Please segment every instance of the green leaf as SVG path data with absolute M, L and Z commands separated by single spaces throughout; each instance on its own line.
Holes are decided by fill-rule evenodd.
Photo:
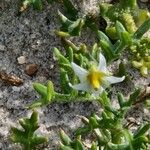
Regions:
M 70 0 L 62 0 L 66 10 L 67 10 L 67 15 L 68 13 L 69 18 L 75 20 L 77 16 L 78 12 L 76 8 L 74 6 Z
M 68 31 L 68 28 L 73 22 L 66 17 L 59 11 L 58 10 L 58 15 L 60 19 L 62 27 L 60 28 L 64 31 Z
M 73 149 L 69 146 L 65 146 L 64 144 L 60 143 L 60 150 L 75 150 Z
M 108 63 L 112 61 L 114 58 L 113 50 L 111 48 L 107 42 L 103 40 L 100 41 L 100 42 L 103 52 Z
M 50 81 L 48 81 L 47 86 L 47 97 L 46 101 L 48 101 L 46 103 L 50 102 L 52 99 L 53 97 L 54 99 L 54 95 L 55 93 L 53 83 Z
M 54 48 L 54 53 L 57 58 L 60 65 L 67 65 L 71 67 L 70 64 L 69 60 L 66 58 L 65 59 L 65 55 L 64 57 L 57 48 Z
M 118 35 L 120 39 L 122 39 L 122 35 L 120 35 L 124 32 L 127 32 L 123 25 L 121 25 L 123 24 L 118 21 L 116 21 L 115 27 Z
M 33 136 L 35 137 L 31 139 L 31 142 L 34 148 L 35 145 L 37 145 L 47 142 L 49 140 L 45 137 L 43 137 Z
M 141 90 L 140 89 L 136 89 L 130 96 L 129 101 L 128 99 L 127 106 L 128 106 L 132 105 L 137 99 L 140 94 Z
M 72 90 L 69 85 L 69 79 L 67 73 L 68 72 L 64 70 L 66 69 L 60 68 L 60 81 L 62 92 L 66 94 L 70 94 Z
M 97 31 L 99 28 L 97 23 L 95 19 L 96 18 L 94 18 L 90 15 L 85 15 L 87 16 L 83 19 L 85 19 L 85 23 L 84 27 L 87 28 L 85 27 L 89 27 L 92 31 L 97 32 Z
M 25 150 L 30 150 L 35 149 L 35 148 L 37 145 L 47 141 L 47 138 L 43 137 L 39 137 L 34 133 L 37 128 L 38 130 L 39 125 L 38 124 L 38 115 L 37 111 L 33 111 L 33 112 L 30 118 L 23 118 L 19 120 L 21 121 L 19 121 L 23 128 L 23 130 L 18 129 L 14 127 L 11 128 L 12 133 L 11 135 L 11 139 L 13 142 L 22 144 L 22 146 L 23 146 Z
M 66 51 L 67 52 L 69 48 L 70 46 L 75 54 L 77 52 L 79 51 L 79 48 L 73 43 L 69 40 L 65 38 L 63 38 L 62 37 L 61 42 Z
M 42 0 L 33 0 L 33 5 L 34 9 L 41 10 L 42 10 L 43 7 Z
M 90 150 L 97 150 L 98 148 L 96 143 L 94 142 L 93 142 Z
M 94 59 L 98 60 L 99 59 L 99 55 L 100 49 L 99 51 L 98 45 L 99 44 L 95 43 L 92 48 L 92 53 L 91 54 Z
M 122 144 L 114 144 L 110 142 L 107 144 L 107 148 L 110 150 L 132 150 L 134 149 L 130 149 L 128 145 L 128 143 Z
M 123 41 L 120 41 L 116 43 L 116 44 L 115 51 L 114 49 L 115 54 L 119 56 L 121 53 L 127 46 Z
M 40 99 L 38 100 L 37 100 L 31 104 L 28 105 L 27 108 L 32 109 L 38 107 L 40 107 L 44 105 L 43 102 L 45 99 Z
M 104 108 L 108 111 L 112 113 L 116 116 L 118 116 L 118 112 L 113 108 L 109 106 L 105 106 Z
M 11 127 L 12 135 L 11 136 L 11 140 L 15 143 L 21 143 L 26 144 L 27 143 L 26 136 L 24 132 L 14 127 Z
M 63 144 L 67 146 L 71 144 L 71 140 L 67 134 L 61 129 L 60 130 L 60 137 Z
M 135 33 L 134 32 L 133 38 L 138 39 L 140 39 L 150 28 L 150 19 L 146 20 L 138 29 Z
M 78 140 L 76 140 L 71 144 L 74 150 L 84 150 L 85 149 L 82 143 L 77 139 Z
M 123 8 L 127 9 L 128 8 L 132 9 L 137 7 L 137 0 L 120 0 L 120 4 Z
M 111 106 L 111 104 L 110 100 L 107 95 L 107 92 L 103 91 L 105 92 L 102 92 L 100 102 L 103 106 Z
M 84 23 L 83 19 L 79 19 L 77 20 L 71 24 L 68 28 L 68 33 L 69 31 L 70 35 L 75 36 L 79 36 L 81 32 L 81 28 L 83 27 Z
M 90 125 L 93 129 L 98 127 L 99 125 L 96 119 L 97 118 L 91 117 L 90 116 L 89 123 Z
M 100 3 L 100 14 L 103 18 L 107 18 L 107 13 L 109 9 L 110 11 L 110 8 L 114 5 L 107 3 Z
M 59 31 L 55 31 L 55 34 L 61 37 L 61 38 L 65 38 L 70 37 L 70 34 L 67 32 Z
M 116 33 L 116 28 L 114 27 L 107 27 L 105 31 L 106 31 L 106 33 L 111 39 L 116 40 L 118 39 L 117 32 Z
M 43 97 L 46 97 L 47 95 L 47 87 L 39 83 L 35 83 L 34 82 L 33 87 L 38 93 L 39 94 Z
M 125 101 L 124 96 L 120 93 L 117 94 L 118 98 L 118 101 L 121 108 L 124 107 Z
M 88 134 L 91 130 L 90 126 L 87 127 L 79 128 L 76 130 L 76 135 L 81 135 Z
M 126 31 L 124 32 L 122 32 L 121 35 L 121 40 L 124 44 L 129 45 L 130 45 L 132 41 L 131 38 L 130 34 Z
M 68 59 L 70 62 L 73 62 L 73 50 L 70 46 L 67 51 Z
M 33 131 L 37 130 L 39 128 L 38 123 L 38 112 L 34 110 L 30 118 L 30 123 L 32 126 Z
M 150 123 L 149 123 L 147 124 L 146 124 L 138 128 L 138 129 L 134 135 L 134 138 L 137 138 L 143 135 L 148 131 L 150 131 Z
M 108 35 L 106 35 L 101 31 L 97 31 L 97 35 L 99 40 L 101 41 L 105 41 L 110 49 L 113 49 L 113 46 L 111 42 L 107 36 Z
M 143 135 L 144 136 L 140 136 L 132 141 L 132 146 L 133 144 L 134 149 L 138 149 L 139 148 L 145 147 L 145 149 L 143 150 L 147 150 L 147 147 L 146 149 L 148 142 L 149 144 L 149 140 L 148 137 L 147 137 Z
M 20 118 L 19 123 L 26 131 L 28 129 L 28 125 L 26 121 L 24 120 L 26 119 L 21 119 Z

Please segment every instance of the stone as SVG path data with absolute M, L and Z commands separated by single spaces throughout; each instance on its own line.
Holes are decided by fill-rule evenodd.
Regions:
M 5 46 L 0 44 L 0 51 L 4 51 L 5 50 Z
M 27 64 L 25 71 L 27 75 L 32 76 L 36 74 L 38 70 L 38 65 L 36 64 L 29 64 L 28 66 Z
M 25 64 L 26 62 L 26 58 L 23 56 L 21 56 L 17 58 L 18 62 L 18 64 Z

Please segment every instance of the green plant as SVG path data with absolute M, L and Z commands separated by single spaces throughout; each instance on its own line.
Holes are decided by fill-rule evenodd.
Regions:
M 33 86 L 36 91 L 37 91 L 40 96 L 40 98 L 28 106 L 28 108 L 31 108 L 29 109 L 36 107 L 37 107 L 49 104 L 54 97 L 55 95 L 53 84 L 50 80 L 49 82 L 48 80 L 47 87 L 39 83 L 34 83 Z
M 150 19 L 150 14 L 148 10 L 144 9 L 141 9 L 138 7 L 137 0 L 119 0 L 119 3 L 117 3 L 113 5 L 105 3 L 100 4 L 100 15 L 108 22 L 110 22 L 109 25 L 106 30 L 108 34 L 112 39 L 114 37 L 110 34 L 112 30 L 113 31 L 115 32 L 115 30 L 113 28 L 114 25 L 117 20 L 121 22 L 129 33 L 134 33 L 140 25 L 141 26 L 149 17 Z
M 56 31 L 56 34 L 60 36 L 61 37 L 77 36 L 79 36 L 81 32 L 81 30 L 84 24 L 84 20 L 82 18 L 76 19 L 78 20 L 73 21 L 64 16 L 59 10 L 58 13 L 60 20 L 62 26 L 61 27 L 60 31 Z
M 140 94 L 140 90 L 135 90 L 130 96 L 128 100 L 126 100 L 120 92 L 118 95 L 118 100 L 120 108 L 118 109 L 114 109 L 111 104 L 110 100 L 107 96 L 107 92 L 103 92 L 99 100 L 103 108 L 103 111 L 100 117 L 94 114 L 88 119 L 84 117 L 83 118 L 84 126 L 78 129 L 77 128 L 76 135 L 79 136 L 84 136 L 90 133 L 95 135 L 94 145 L 90 144 L 93 146 L 90 147 L 95 147 L 95 150 L 98 148 L 98 149 L 102 149 L 103 148 L 107 150 L 135 150 L 141 149 L 146 150 L 147 148 L 147 144 L 148 144 L 150 140 L 148 136 L 147 132 L 150 131 L 150 125 L 149 123 L 145 123 L 145 124 L 140 126 L 133 134 L 128 125 L 124 124 L 124 122 L 125 116 L 127 112 L 135 102 Z M 70 147 L 74 150 L 81 150 L 84 148 L 73 148 L 71 144 L 72 142 L 72 141 L 65 133 L 61 131 L 61 141 L 62 139 L 64 150 L 66 147 L 66 149 Z M 78 144 L 77 143 L 77 141 L 75 139 L 74 143 Z M 80 143 L 83 143 L 81 139 L 80 137 Z
M 67 0 L 46 0 L 47 3 L 52 4 L 54 2 L 58 2 L 63 4 L 68 15 L 68 17 L 72 18 L 72 19 L 76 17 L 78 12 L 77 11 L 73 4 L 72 5 L 71 1 Z M 46 2 L 43 0 L 20 0 L 22 1 L 22 5 L 20 9 L 21 13 L 22 12 L 28 8 L 28 7 L 33 6 L 33 8 L 37 10 L 42 10 L 43 8 L 43 4 Z
M 123 51 L 127 49 L 129 49 L 133 56 L 132 57 L 133 61 L 132 63 L 134 67 L 139 68 L 140 68 L 141 72 L 142 75 L 146 77 L 148 76 L 149 64 L 149 42 L 148 38 L 143 37 L 143 36 L 150 28 L 150 19 L 146 19 L 146 21 L 136 30 L 132 32 L 129 32 L 121 22 L 117 21 L 116 20 L 115 27 L 107 29 L 106 28 L 106 33 L 99 31 L 97 27 L 92 27 L 96 25 L 94 21 L 92 26 L 91 25 L 87 23 L 87 16 L 83 18 L 80 18 L 74 21 L 72 21 L 67 18 L 61 13 L 59 11 L 59 15 L 62 25 L 60 31 L 56 31 L 56 34 L 60 36 L 62 38 L 62 42 L 67 52 L 69 47 L 71 47 L 74 51 L 74 53 L 79 52 L 80 47 L 76 47 L 73 43 L 66 39 L 67 37 L 74 36 L 80 36 L 82 28 L 86 26 L 90 27 L 91 29 L 93 28 L 96 33 L 99 40 L 99 43 L 98 48 L 101 48 L 105 56 L 108 63 L 109 63 L 119 58 Z M 112 44 L 112 40 L 107 36 L 108 31 L 113 38 L 115 42 L 116 43 Z M 83 50 L 81 54 L 81 55 L 85 55 L 86 47 L 83 43 L 84 52 Z M 136 63 L 136 61 L 141 61 L 140 63 Z
M 142 37 L 150 28 L 150 19 L 149 19 L 147 20 L 146 20 L 134 34 L 130 34 L 124 27 L 121 23 L 117 21 L 115 27 L 117 33 L 117 37 L 119 38 L 114 45 L 112 44 L 110 39 L 107 36 L 107 35 L 100 31 L 97 32 L 98 38 L 99 36 L 101 46 L 104 53 L 108 61 L 110 61 L 114 60 L 117 56 L 122 54 L 121 52 L 126 48 L 130 47 L 132 49 L 133 46 L 136 50 L 138 45 L 142 46 L 141 45 L 140 43 L 142 43 L 144 45 L 144 49 L 141 48 L 143 47 L 137 48 L 139 49 L 135 52 L 139 53 L 140 51 L 140 57 L 149 55 L 149 49 L 148 42 L 148 38 L 142 38 Z
M 29 6 L 33 6 L 33 8 L 38 10 L 42 10 L 43 6 L 43 1 L 41 0 L 22 0 L 22 5 L 20 9 L 21 13 L 22 12 L 28 8 Z M 47 2 L 51 2 L 51 0 L 47 0 Z
M 61 129 L 60 132 L 60 136 L 61 140 L 59 148 L 61 150 L 84 150 L 85 149 L 83 143 L 81 141 L 80 137 L 78 137 L 74 140 L 71 140 L 67 134 Z
M 15 127 L 11 127 L 11 132 L 12 132 L 11 136 L 11 140 L 15 143 L 20 143 L 23 147 L 24 150 L 34 150 L 37 146 L 37 145 L 41 144 L 45 142 L 47 142 L 47 138 L 45 137 L 39 136 L 34 133 L 39 127 L 38 122 L 38 115 L 37 111 L 33 111 L 33 112 L 30 118 L 23 118 L 19 120 L 19 122 L 23 129 L 19 129 Z
M 149 12 L 147 10 L 143 10 L 138 7 L 136 0 L 120 0 L 116 5 L 106 4 L 100 4 L 100 16 L 105 19 L 108 25 L 104 32 L 100 31 L 97 22 L 98 18 L 94 18 L 91 14 L 79 18 L 78 11 L 70 0 L 47 0 L 48 4 L 55 1 L 63 4 L 66 12 L 64 16 L 59 10 L 58 13 L 61 24 L 60 30 L 55 33 L 61 37 L 62 44 L 66 50 L 64 53 L 60 50 L 54 47 L 54 53 L 60 68 L 60 79 L 61 91 L 60 93 L 55 91 L 53 83 L 50 81 L 45 85 L 38 83 L 32 84 L 35 90 L 39 95 L 41 97 L 27 107 L 31 109 L 38 107 L 44 106 L 56 101 L 58 102 L 85 101 L 91 101 L 95 100 L 101 104 L 103 111 L 100 116 L 94 114 L 88 118 L 83 117 L 84 127 L 79 128 L 76 132 L 77 137 L 73 140 L 62 130 L 60 130 L 60 136 L 61 140 L 59 150 L 82 150 L 86 149 L 86 144 L 83 143 L 81 137 L 89 134 L 94 135 L 94 141 L 89 148 L 91 150 L 103 149 L 108 150 L 146 150 L 148 144 L 150 144 L 150 140 L 147 133 L 150 129 L 150 123 L 146 123 L 142 125 L 134 132 L 131 131 L 128 125 L 124 124 L 126 115 L 132 106 L 140 102 L 143 98 L 139 98 L 140 94 L 140 90 L 135 90 L 127 100 L 122 94 L 118 92 L 118 97 L 119 109 L 113 107 L 106 91 L 110 84 L 121 82 L 125 79 L 130 79 L 122 62 L 119 67 L 118 77 L 114 77 L 107 69 L 107 64 L 119 58 L 124 50 L 131 49 L 129 51 L 132 55 L 132 63 L 135 68 L 140 69 L 141 74 L 146 77 L 148 76 L 150 65 L 150 39 L 143 36 L 150 28 Z M 23 128 L 23 130 L 13 127 L 11 129 L 12 133 L 11 138 L 13 142 L 22 144 L 24 149 L 27 150 L 35 149 L 37 145 L 47 141 L 46 137 L 39 137 L 34 133 L 38 128 L 38 114 L 34 110 L 30 118 L 24 118 L 18 121 Z M 87 28 L 87 27 L 94 31 L 99 39 L 98 43 L 95 43 L 92 48 L 83 43 L 79 46 L 77 46 L 67 38 L 74 36 L 80 36 L 82 29 Z M 40 0 L 23 0 L 22 6 L 20 11 L 23 11 L 31 5 L 38 10 L 42 10 L 44 1 Z

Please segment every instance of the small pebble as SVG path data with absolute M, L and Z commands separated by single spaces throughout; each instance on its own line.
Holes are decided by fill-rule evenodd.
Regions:
M 26 62 L 26 58 L 23 56 L 21 56 L 17 58 L 18 62 L 18 64 L 25 64 Z
M 4 51 L 5 50 L 5 46 L 0 44 L 0 51 Z
M 134 123 L 136 122 L 135 118 L 131 117 L 130 117 L 126 119 L 128 120 L 127 121 Z
M 18 87 L 14 86 L 13 88 L 12 86 L 12 90 L 15 92 L 20 92 L 21 88 L 20 90 L 20 87 Z
M 25 71 L 27 75 L 31 76 L 35 75 L 38 70 L 38 65 L 36 64 L 29 64 L 28 66 L 27 64 Z
M 50 64 L 50 69 L 53 69 L 54 67 L 53 63 L 51 66 Z

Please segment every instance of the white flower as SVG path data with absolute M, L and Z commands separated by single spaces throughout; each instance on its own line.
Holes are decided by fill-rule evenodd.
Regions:
M 78 76 L 81 83 L 74 85 L 73 86 L 70 82 L 69 85 L 74 89 L 83 91 L 92 92 L 93 94 L 98 96 L 103 90 L 111 84 L 122 82 L 125 78 L 125 76 L 121 77 L 122 78 L 111 76 L 107 68 L 106 67 L 106 60 L 104 56 L 100 53 L 99 58 L 99 65 L 96 67 L 91 68 L 89 71 L 88 71 L 83 68 L 82 68 L 76 64 L 72 62 L 71 64 L 74 71 L 77 76 Z

